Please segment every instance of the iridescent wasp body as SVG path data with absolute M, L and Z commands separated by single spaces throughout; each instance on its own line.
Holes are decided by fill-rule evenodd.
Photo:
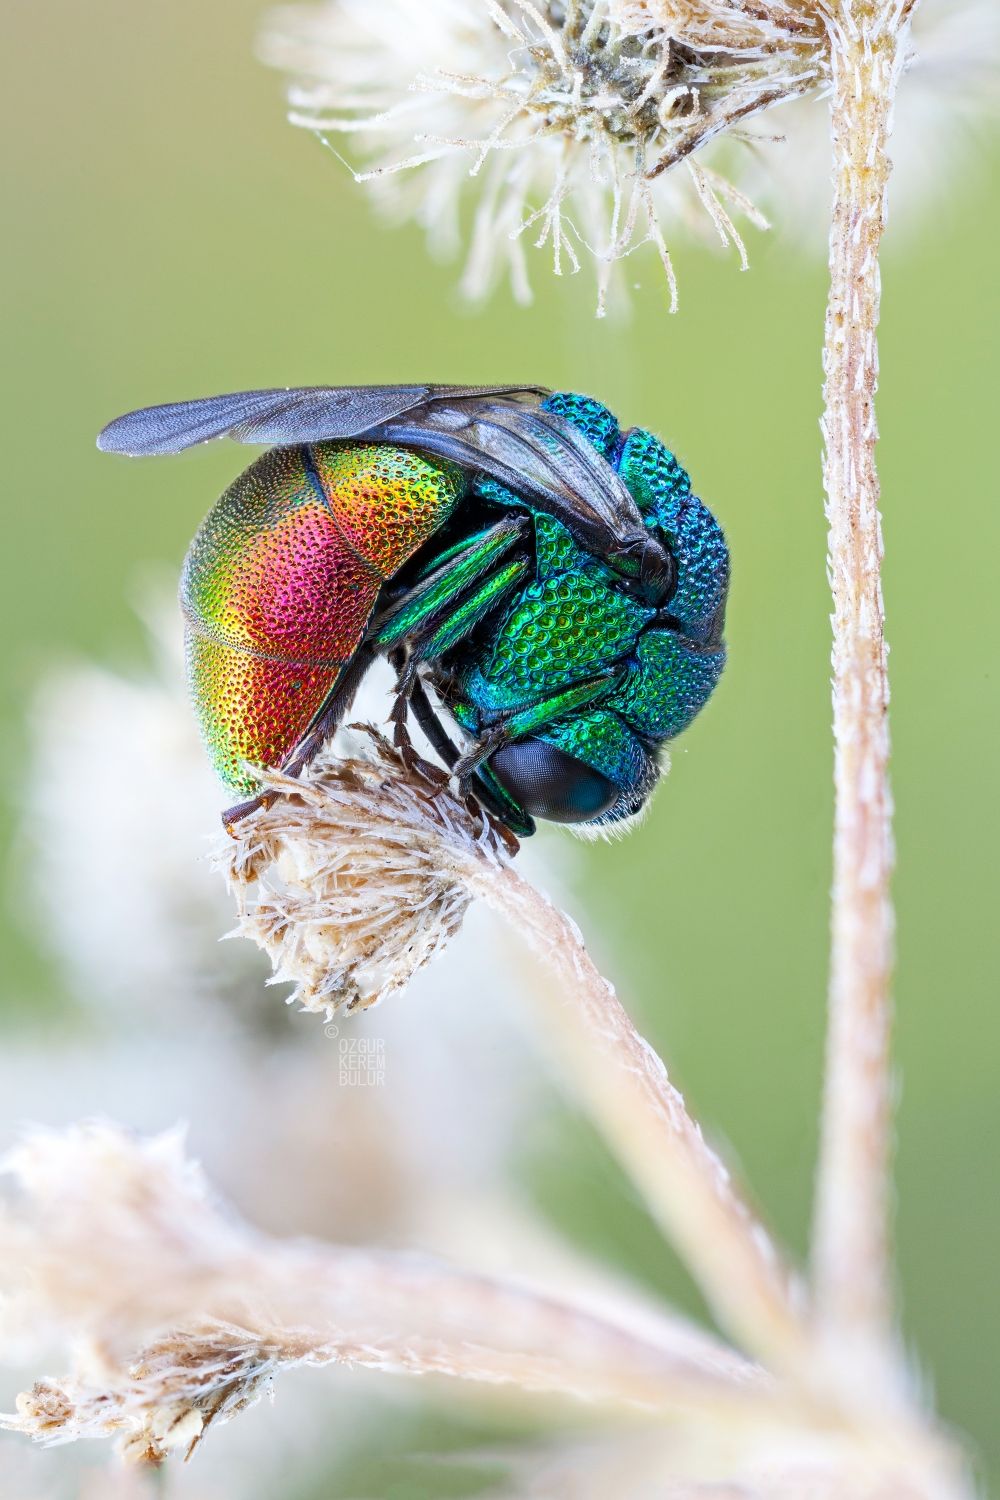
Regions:
M 672 454 L 647 430 L 622 431 L 610 410 L 591 398 L 534 387 L 412 386 L 261 390 L 143 409 L 113 421 L 97 440 L 101 449 L 135 455 L 170 453 L 219 436 L 272 445 L 216 502 L 191 544 L 181 581 L 190 685 L 203 738 L 222 781 L 244 794 L 257 785 L 247 765 L 273 765 L 297 773 L 342 720 L 365 672 L 378 655 L 387 655 L 397 670 L 394 717 L 397 742 L 406 747 L 409 712 L 462 784 L 516 834 L 531 833 L 535 818 L 603 826 L 631 817 L 645 804 L 656 778 L 658 748 L 687 726 L 714 689 L 726 659 L 722 634 L 730 561 L 721 530 Z

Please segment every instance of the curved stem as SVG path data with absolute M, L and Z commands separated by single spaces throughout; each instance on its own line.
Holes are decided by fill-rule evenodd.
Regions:
M 886 150 L 910 7 L 902 0 L 841 0 L 832 13 L 834 196 L 830 257 L 831 285 L 825 336 L 824 478 L 829 526 L 829 569 L 833 600 L 833 706 L 835 749 L 835 812 L 830 1003 L 824 1111 L 814 1242 L 814 1268 L 818 1315 L 842 1334 L 868 1336 L 888 1329 L 892 1315 L 888 1222 L 891 1139 L 890 992 L 893 951 L 891 796 L 888 778 L 888 686 L 880 567 L 883 555 L 875 449 L 877 434 L 874 405 L 878 368 L 876 333 L 880 301 L 879 255 L 891 163 Z
M 708 1144 L 658 1055 L 637 1031 L 614 991 L 592 962 L 575 925 L 511 867 L 498 871 L 474 860 L 465 877 L 485 902 L 503 915 L 548 968 L 555 983 L 533 987 L 531 999 L 540 1006 L 542 1026 L 563 1064 L 570 1083 L 643 1195 L 650 1211 L 669 1235 L 720 1322 L 752 1353 L 782 1372 L 801 1367 L 806 1355 L 802 1291 L 764 1228 L 738 1190 L 725 1164 Z

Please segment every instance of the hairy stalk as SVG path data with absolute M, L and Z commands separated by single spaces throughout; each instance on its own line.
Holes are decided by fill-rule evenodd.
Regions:
M 574 924 L 511 867 L 496 870 L 477 861 L 468 869 L 467 880 L 487 904 L 502 914 L 549 969 L 555 983 L 534 991 L 547 1006 L 543 1023 L 565 1066 L 570 1083 L 644 1195 L 645 1201 L 682 1255 L 718 1319 L 748 1350 L 780 1370 L 799 1365 L 805 1348 L 799 1289 L 766 1231 L 739 1194 L 724 1163 L 709 1146 L 655 1051 L 640 1035 L 613 990 L 594 965 Z
M 890 992 L 893 951 L 891 796 L 888 777 L 888 687 L 880 565 L 883 555 L 875 449 L 877 433 L 874 405 L 878 368 L 876 333 L 880 301 L 879 247 L 884 226 L 890 163 L 886 147 L 912 0 L 840 0 L 830 16 L 834 193 L 830 256 L 831 287 L 826 321 L 824 435 L 830 578 L 833 597 L 833 697 L 835 752 L 835 812 L 830 1005 L 823 1126 L 814 1241 L 814 1270 L 819 1317 L 847 1339 L 879 1339 L 891 1326 L 892 1306 L 888 1221 L 891 1143 Z

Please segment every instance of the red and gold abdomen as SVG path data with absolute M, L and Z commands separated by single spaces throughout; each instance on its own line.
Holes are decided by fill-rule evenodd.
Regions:
M 291 756 L 357 649 L 382 586 L 449 517 L 465 485 L 459 467 L 388 445 L 320 443 L 312 446 L 270 450 L 244 472 L 213 506 L 191 545 L 182 574 L 181 601 L 187 627 L 188 673 L 200 729 L 218 774 L 234 791 L 251 792 L 255 785 L 240 764 L 280 766 Z

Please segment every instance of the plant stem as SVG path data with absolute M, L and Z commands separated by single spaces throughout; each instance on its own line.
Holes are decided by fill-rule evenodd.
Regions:
M 513 868 L 500 870 L 475 860 L 465 876 L 485 901 L 504 916 L 549 969 L 555 983 L 533 989 L 544 1028 L 566 1070 L 570 1083 L 643 1195 L 652 1214 L 667 1231 L 718 1318 L 750 1352 L 766 1360 L 775 1371 L 798 1367 L 806 1354 L 800 1290 L 764 1228 L 738 1193 L 725 1164 L 708 1145 L 657 1054 L 636 1030 L 612 988 L 595 967 L 574 924 Z
M 814 1276 L 819 1317 L 846 1337 L 885 1334 L 892 1317 L 888 1222 L 891 1142 L 890 991 L 893 951 L 891 796 L 888 777 L 888 685 L 880 566 L 883 554 L 875 448 L 877 433 L 874 405 L 878 368 L 876 333 L 880 302 L 879 252 L 891 164 L 886 149 L 912 0 L 841 0 L 831 17 L 834 192 L 830 255 L 831 284 L 825 335 L 824 477 L 829 525 L 829 569 L 833 600 L 833 708 L 835 751 L 835 808 L 831 979 L 824 1110 L 814 1238 Z

